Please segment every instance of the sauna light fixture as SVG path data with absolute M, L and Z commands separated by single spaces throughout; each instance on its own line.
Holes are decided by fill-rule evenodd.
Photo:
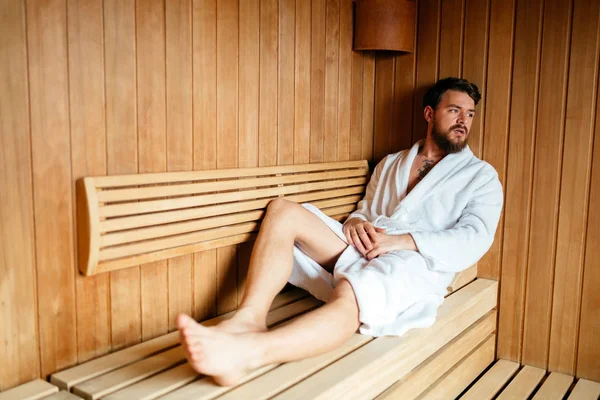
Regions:
M 384 50 L 413 52 L 416 26 L 416 0 L 355 0 L 355 9 L 354 50 Z

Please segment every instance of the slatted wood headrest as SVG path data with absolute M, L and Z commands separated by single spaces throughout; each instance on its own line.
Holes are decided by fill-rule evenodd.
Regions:
M 252 240 L 258 230 L 266 207 L 272 199 L 282 197 L 297 202 L 311 202 L 329 215 L 341 220 L 354 210 L 363 193 L 367 182 L 368 166 L 367 161 L 355 161 L 271 167 L 243 168 L 205 171 L 144 174 L 82 178 L 77 185 L 79 270 L 87 276 Z

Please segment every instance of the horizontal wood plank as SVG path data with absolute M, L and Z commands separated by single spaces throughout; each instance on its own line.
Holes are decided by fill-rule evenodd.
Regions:
M 600 383 L 584 379 L 579 379 L 570 395 L 569 394 L 568 400 L 597 400 L 600 396 Z
M 484 376 L 479 379 L 465 394 L 461 399 L 470 400 L 480 400 L 493 399 L 504 386 L 514 375 L 518 371 L 519 367 L 518 363 L 506 360 L 498 360 L 490 370 L 486 372 Z
M 542 369 L 530 366 L 524 366 L 521 370 L 508 386 L 496 399 L 501 400 L 528 399 L 544 377 L 546 371 Z
M 542 385 L 533 398 L 533 400 L 562 400 L 565 394 L 566 394 L 572 383 L 574 378 L 571 376 L 555 372 L 552 372 Z
M 0 400 L 13 400 L 17 399 L 22 400 L 35 400 L 40 399 L 58 392 L 59 389 L 55 386 L 41 379 L 38 379 L 33 381 L 26 383 L 0 393 Z

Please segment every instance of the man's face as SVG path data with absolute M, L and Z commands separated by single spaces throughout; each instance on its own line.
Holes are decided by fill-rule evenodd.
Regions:
M 475 105 L 473 100 L 468 94 L 458 91 L 450 90 L 445 92 L 436 110 L 432 110 L 432 137 L 440 149 L 450 153 L 455 153 L 461 151 L 467 144 L 473 119 L 475 115 Z

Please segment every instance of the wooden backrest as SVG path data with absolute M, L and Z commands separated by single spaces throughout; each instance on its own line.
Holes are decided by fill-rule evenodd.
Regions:
M 77 186 L 79 270 L 86 276 L 253 240 L 258 230 L 266 207 L 272 199 L 282 197 L 295 202 L 310 202 L 334 218 L 342 220 L 352 212 L 363 195 L 368 177 L 368 161 L 326 163 L 270 167 L 243 168 L 203 171 L 144 174 L 82 178 Z

